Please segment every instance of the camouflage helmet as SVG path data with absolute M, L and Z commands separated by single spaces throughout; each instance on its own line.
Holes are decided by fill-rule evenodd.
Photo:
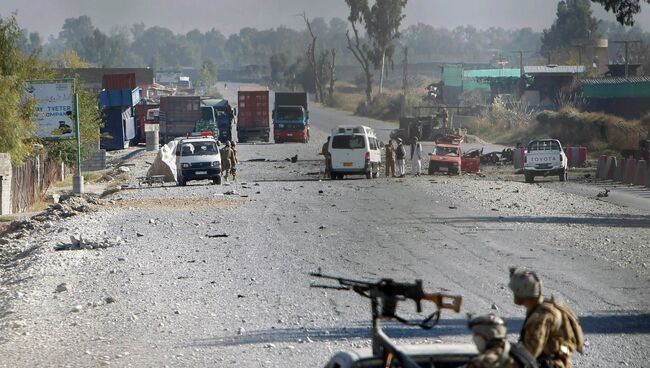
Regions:
M 484 337 L 488 341 L 498 339 L 505 339 L 507 334 L 507 329 L 503 319 L 494 314 L 490 313 L 490 314 L 473 317 L 470 316 L 470 320 L 468 322 L 468 327 L 473 333 Z
M 539 298 L 542 293 L 542 283 L 535 272 L 524 268 L 518 268 L 512 267 L 510 270 L 510 278 L 509 287 L 513 292 L 515 298 L 523 299 L 534 298 Z
M 230 141 L 232 147 L 235 147 L 236 146 L 236 142 L 234 141 Z

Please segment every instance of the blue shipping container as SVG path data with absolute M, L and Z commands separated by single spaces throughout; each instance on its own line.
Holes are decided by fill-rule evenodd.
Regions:
M 100 108 L 111 107 L 132 107 L 136 105 L 140 102 L 140 93 L 141 89 L 139 87 L 133 90 L 125 89 L 106 90 L 102 90 L 99 97 L 100 103 Z
M 128 147 L 129 141 L 135 137 L 135 120 L 131 114 L 132 108 L 123 109 L 113 107 L 115 108 L 107 108 L 102 111 L 102 119 L 104 123 L 104 127 L 100 131 L 103 136 L 105 135 L 108 137 L 102 137 L 100 143 L 101 149 L 114 150 L 120 150 Z

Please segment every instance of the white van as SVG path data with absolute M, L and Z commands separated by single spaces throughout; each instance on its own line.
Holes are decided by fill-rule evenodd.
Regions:
M 195 180 L 212 180 L 214 184 L 221 185 L 221 157 L 216 140 L 211 136 L 195 136 L 184 138 L 177 138 L 178 142 L 176 149 L 176 158 L 177 180 L 178 185 L 185 186 L 188 181 Z
M 333 130 L 330 140 L 329 147 L 329 152 L 331 156 L 331 163 L 330 174 L 332 179 L 341 179 L 346 175 L 365 175 L 368 179 L 378 177 L 381 163 L 381 144 L 377 138 L 372 128 L 365 126 L 342 125 Z

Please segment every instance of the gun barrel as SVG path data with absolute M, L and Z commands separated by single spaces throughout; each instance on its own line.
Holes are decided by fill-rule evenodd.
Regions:
M 350 287 L 344 286 L 337 286 L 327 285 L 317 284 L 313 284 L 309 287 L 316 288 L 328 289 L 341 290 L 350 290 Z
M 364 281 L 345 278 L 329 275 L 323 274 L 319 272 L 310 272 L 309 275 L 315 277 L 326 279 L 336 280 L 337 281 L 342 284 L 360 284 L 369 285 L 374 283 Z

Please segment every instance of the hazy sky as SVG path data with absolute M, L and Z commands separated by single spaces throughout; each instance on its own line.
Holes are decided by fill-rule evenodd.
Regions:
M 0 0 L 0 15 L 5 16 L 17 9 L 20 26 L 35 30 L 46 36 L 51 34 L 58 35 L 65 18 L 86 15 L 91 17 L 94 25 L 105 31 L 109 31 L 116 26 L 129 26 L 134 23 L 143 22 L 148 26 L 159 25 L 167 27 L 177 32 L 186 32 L 193 29 L 207 30 L 214 27 L 227 35 L 247 26 L 263 29 L 284 25 L 295 28 L 304 28 L 301 19 L 295 15 L 305 10 L 309 17 L 347 17 L 347 8 L 343 0 Z M 531 27 L 537 30 L 549 27 L 554 18 L 557 0 L 408 0 L 405 24 L 423 23 L 451 28 L 460 25 L 472 24 L 479 29 L 494 26 L 509 28 Z M 642 12 L 637 18 L 637 23 L 646 30 L 650 30 L 650 6 L 645 4 Z M 616 20 L 612 14 L 606 14 L 598 4 L 593 6 L 597 16 L 605 19 Z

